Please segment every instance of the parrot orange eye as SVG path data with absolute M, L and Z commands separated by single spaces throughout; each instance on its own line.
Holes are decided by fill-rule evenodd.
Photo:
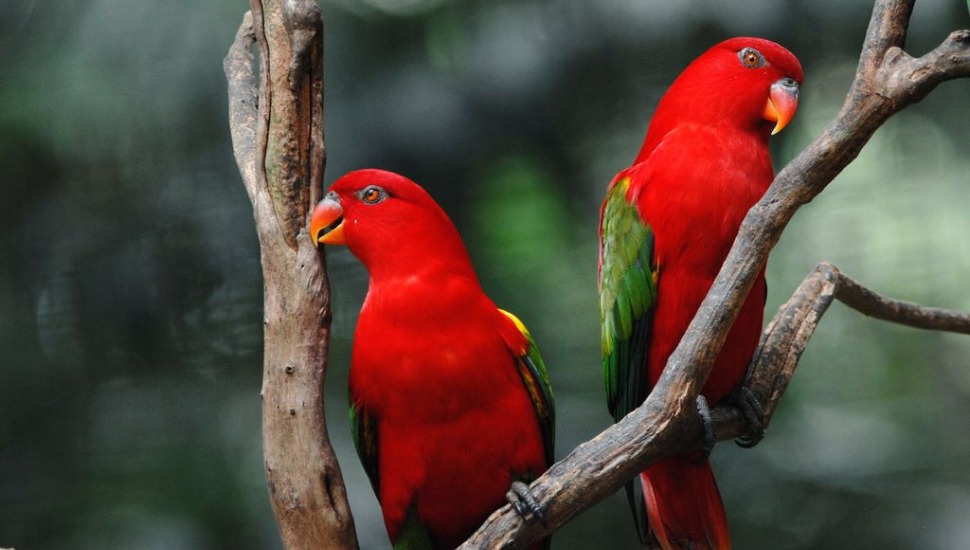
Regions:
M 765 64 L 765 59 L 758 51 L 752 48 L 744 48 L 738 54 L 741 61 L 747 68 L 759 68 Z
M 382 201 L 386 198 L 387 194 L 385 190 L 377 186 L 372 185 L 367 187 L 360 192 L 360 197 L 366 204 L 376 204 Z

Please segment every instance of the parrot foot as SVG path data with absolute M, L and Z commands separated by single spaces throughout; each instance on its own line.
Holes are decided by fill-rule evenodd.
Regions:
M 750 390 L 746 387 L 742 387 L 732 396 L 731 400 L 741 411 L 748 425 L 748 429 L 747 433 L 737 439 L 736 444 L 743 448 L 751 448 L 757 445 L 763 438 L 765 434 L 764 419 L 764 409 L 760 402 Z
M 700 451 L 701 453 L 700 461 L 706 460 L 712 451 L 717 441 L 716 426 L 712 416 L 711 411 L 706 399 L 703 395 L 698 395 L 696 399 L 696 406 L 703 425 L 704 435 L 702 446 Z
M 506 499 L 524 521 L 529 522 L 538 519 L 545 527 L 545 512 L 542 506 L 535 497 L 526 483 L 519 481 L 513 481 L 506 495 Z

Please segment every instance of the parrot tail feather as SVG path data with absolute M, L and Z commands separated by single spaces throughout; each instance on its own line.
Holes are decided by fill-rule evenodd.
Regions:
M 705 459 L 699 462 L 690 459 L 691 454 L 663 459 L 649 466 L 641 475 L 650 532 L 664 550 L 731 550 L 730 537 L 724 508 L 709 462 Z

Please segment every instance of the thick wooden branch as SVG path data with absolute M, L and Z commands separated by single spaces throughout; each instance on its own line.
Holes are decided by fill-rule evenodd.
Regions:
M 940 46 L 922 58 L 912 58 L 902 50 L 914 0 L 876 0 L 854 82 L 839 113 L 818 138 L 781 171 L 763 198 L 749 211 L 724 266 L 650 396 L 641 407 L 593 439 L 581 445 L 532 484 L 533 493 L 548 510 L 544 524 L 525 524 L 507 505 L 495 513 L 461 548 L 518 548 L 545 535 L 615 491 L 656 459 L 697 446 L 701 430 L 695 419 L 694 401 L 758 272 L 797 209 L 817 196 L 858 154 L 878 127 L 895 113 L 929 93 L 939 82 L 968 75 L 970 69 L 968 31 L 953 32 Z M 741 422 L 734 412 L 719 413 L 721 435 L 738 435 L 737 429 L 732 433 L 728 424 Z M 816 300 L 804 303 L 805 316 L 820 315 L 826 306 Z M 807 341 L 815 325 L 803 325 L 794 335 Z
M 328 438 L 324 415 L 324 390 L 330 322 L 329 291 L 322 257 L 307 236 L 308 215 L 320 196 L 324 163 L 322 53 L 322 22 L 316 0 L 253 0 L 224 62 L 229 88 L 230 124 L 235 156 L 254 211 L 264 277 L 264 366 L 262 391 L 264 459 L 270 499 L 286 549 L 357 548 L 354 525 L 342 477 Z M 253 50 L 258 43 L 258 71 Z

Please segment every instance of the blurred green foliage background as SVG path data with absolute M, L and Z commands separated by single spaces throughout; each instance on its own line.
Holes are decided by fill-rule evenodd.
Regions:
M 235 549 L 280 547 L 262 477 L 260 446 L 261 278 L 251 210 L 231 156 L 222 60 L 247 4 L 233 1 L 13 0 L 0 9 L 0 179 L 0 545 L 20 548 Z M 800 57 L 807 73 L 799 115 L 774 142 L 777 166 L 804 148 L 837 111 L 851 78 L 870 12 L 870 1 L 452 0 L 334 0 L 324 2 L 328 182 L 350 169 L 373 166 L 400 171 L 428 187 L 465 235 L 488 293 L 530 325 L 550 366 L 558 403 L 559 457 L 609 424 L 600 379 L 595 285 L 596 217 L 606 184 L 636 153 L 655 103 L 679 70 L 710 45 L 732 35 L 758 35 L 781 41 Z M 970 339 L 875 323 L 836 304 L 824 320 L 765 441 L 752 452 L 721 444 L 713 457 L 738 548 L 970 548 Z M 827 192 L 799 213 L 773 255 L 769 273 L 770 315 L 818 260 L 828 259 L 875 289 L 912 301 L 970 311 L 970 81 L 949 83 L 887 124 Z M 345 249 L 329 253 L 335 312 L 328 413 L 363 548 L 388 547 L 378 508 L 351 446 L 345 410 L 349 345 L 367 274 Z M 622 495 L 615 495 L 559 531 L 555 548 L 634 548 L 633 528 Z M 921 54 L 970 20 L 961 0 L 922 0 L 915 9 L 908 49 Z

